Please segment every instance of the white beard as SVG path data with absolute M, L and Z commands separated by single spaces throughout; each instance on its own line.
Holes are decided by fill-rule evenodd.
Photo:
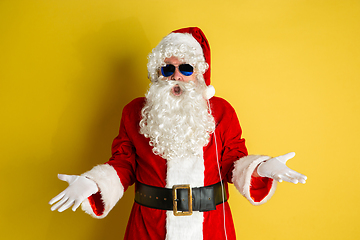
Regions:
M 172 81 L 159 80 L 152 84 L 146 95 L 147 101 L 141 112 L 142 116 L 140 123 L 140 133 L 150 139 L 150 144 L 153 148 L 154 153 L 161 156 L 167 160 L 167 171 L 166 188 L 170 188 L 176 184 L 189 184 L 193 187 L 199 187 L 204 186 L 204 175 L 205 169 L 203 155 L 203 148 L 208 142 L 211 134 L 215 128 L 215 122 L 213 117 L 209 112 L 206 101 L 202 95 L 206 86 L 201 84 L 187 83 Z M 180 217 L 174 216 L 172 211 L 167 211 L 166 240 L 170 240 L 190 239 L 199 240 L 203 239 L 203 213 L 195 211 L 193 215 Z M 176 84 L 180 87 L 180 92 Z
M 208 143 L 211 134 L 215 128 L 215 124 L 213 116 L 209 112 L 207 102 L 202 95 L 206 85 L 196 84 L 192 82 L 186 83 L 178 81 L 169 81 L 160 79 L 151 85 L 146 95 L 146 103 L 141 112 L 142 116 L 140 123 L 140 133 L 150 139 L 150 144 L 153 148 L 153 152 L 168 160 L 175 159 L 182 159 L 197 156 L 202 156 L 202 147 Z M 173 89 L 177 84 L 181 89 L 181 94 L 178 96 L 175 95 Z

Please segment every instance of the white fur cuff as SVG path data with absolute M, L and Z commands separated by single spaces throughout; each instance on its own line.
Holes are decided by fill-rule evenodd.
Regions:
M 97 216 L 94 212 L 87 198 L 82 204 L 82 210 L 83 210 L 90 215 L 95 218 L 103 218 L 107 216 L 107 215 L 116 204 L 121 197 L 123 196 L 124 192 L 124 188 L 120 181 L 116 171 L 113 167 L 107 164 L 106 164 L 96 166 L 89 171 L 81 175 L 84 176 L 95 181 L 98 186 L 100 190 L 101 195 L 101 199 L 104 205 L 104 211 L 101 216 Z
M 233 178 L 232 180 L 235 186 L 240 193 L 249 200 L 251 204 L 256 205 L 260 205 L 264 203 L 271 198 L 276 188 L 277 183 L 274 179 L 271 188 L 267 196 L 259 202 L 255 202 L 251 197 L 250 190 L 252 174 L 258 165 L 258 164 L 272 158 L 268 156 L 254 155 L 250 155 L 241 158 L 234 163 Z

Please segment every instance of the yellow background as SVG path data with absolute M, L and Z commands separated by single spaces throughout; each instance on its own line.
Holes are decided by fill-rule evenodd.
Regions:
M 212 82 L 218 95 L 228 100 L 237 111 L 250 153 L 277 156 L 294 150 L 297 156 L 288 162 L 288 166 L 308 176 L 306 185 L 285 183 L 280 184 L 273 198 L 266 204 L 259 207 L 252 206 L 232 187 L 230 198 L 238 239 L 360 239 L 359 219 L 360 185 L 358 180 L 359 160 L 360 21 L 360 1 L 328 0 L 319 1 L 287 0 L 186 1 L 62 0 L 24 1 L 2 0 L 0 6 L 0 152 L 1 208 L 0 215 L 1 239 L 122 239 L 133 200 L 132 187 L 105 220 L 95 220 L 81 211 L 51 212 L 48 201 L 68 185 L 57 179 L 57 173 L 79 174 L 108 159 L 112 140 L 117 134 L 122 107 L 133 98 L 143 96 L 148 86 L 146 65 L 147 55 L 168 32 L 187 26 L 200 26 L 209 39 L 212 50 Z

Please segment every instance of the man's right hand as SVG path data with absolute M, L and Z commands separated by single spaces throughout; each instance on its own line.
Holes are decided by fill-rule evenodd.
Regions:
M 61 212 L 67 209 L 73 205 L 72 210 L 75 211 L 80 205 L 86 199 L 93 194 L 97 193 L 99 190 L 97 185 L 94 181 L 83 176 L 71 175 L 58 174 L 58 178 L 63 181 L 69 182 L 69 186 L 62 192 L 52 199 L 50 200 L 49 204 L 52 205 L 51 209 L 52 211 L 57 210 Z M 53 205 L 56 201 L 57 203 Z

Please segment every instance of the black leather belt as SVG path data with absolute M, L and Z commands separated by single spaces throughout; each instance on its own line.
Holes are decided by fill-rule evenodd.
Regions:
M 135 188 L 135 202 L 147 207 L 165 210 L 173 210 L 175 215 L 191 215 L 193 210 L 194 211 L 206 212 L 205 211 L 215 210 L 217 205 L 227 201 L 227 198 L 225 188 L 220 182 L 213 185 L 195 188 L 190 188 L 190 185 L 174 185 L 172 189 L 151 186 L 136 181 Z M 223 197 L 223 192 L 224 194 L 224 200 Z

